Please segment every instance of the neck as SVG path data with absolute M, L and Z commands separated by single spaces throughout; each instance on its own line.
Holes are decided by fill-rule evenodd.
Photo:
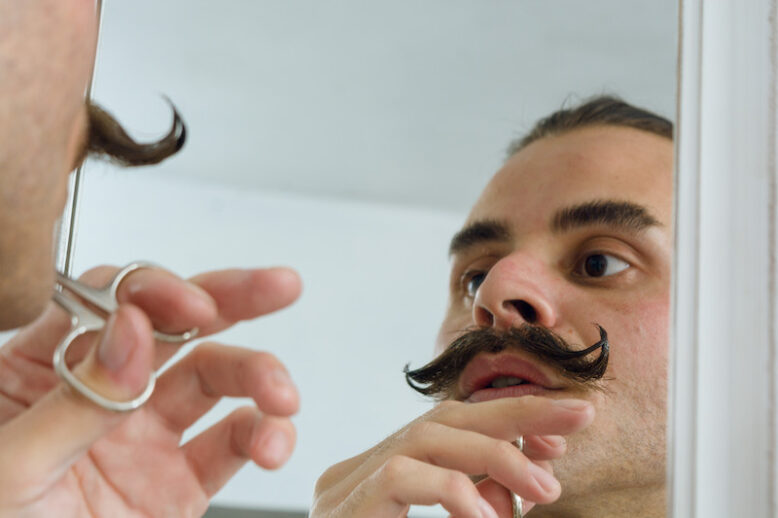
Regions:
M 532 518 L 621 518 L 629 516 L 643 518 L 665 518 L 667 506 L 665 486 L 622 489 L 611 492 L 602 492 L 588 496 L 565 499 L 563 494 L 562 499 L 554 504 L 534 507 L 529 514 Z

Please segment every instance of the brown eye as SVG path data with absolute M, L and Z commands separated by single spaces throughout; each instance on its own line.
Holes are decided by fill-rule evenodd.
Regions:
M 590 277 L 603 277 L 616 274 L 628 268 L 630 265 L 624 261 L 608 254 L 592 254 L 585 258 L 582 266 L 584 274 Z

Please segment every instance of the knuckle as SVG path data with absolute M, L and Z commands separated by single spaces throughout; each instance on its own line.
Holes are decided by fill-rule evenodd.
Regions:
M 443 426 L 433 421 L 417 421 L 409 425 L 405 435 L 407 440 L 414 442 L 419 442 L 430 439 L 428 437 L 435 435 L 440 429 Z
M 381 467 L 378 476 L 382 483 L 392 486 L 404 478 L 410 467 L 411 462 L 409 458 L 401 455 L 393 455 L 387 459 Z
M 513 458 L 520 459 L 523 464 L 524 462 L 524 457 L 515 445 L 507 441 L 499 440 L 493 443 L 492 447 L 494 456 L 499 459 L 509 459 Z
M 446 494 L 463 496 L 471 494 L 475 489 L 474 485 L 467 475 L 461 472 L 455 471 L 450 471 L 444 483 L 444 490 Z
M 187 356 L 196 364 L 198 364 L 201 368 L 210 364 L 214 356 L 218 354 L 221 347 L 221 345 L 212 341 L 204 341 L 195 346 Z
M 248 358 L 237 370 L 238 376 L 246 386 L 252 385 L 258 380 L 265 380 L 261 384 L 264 390 L 275 392 L 279 386 L 273 381 L 272 373 L 278 370 L 286 371 L 283 365 L 273 354 L 261 351 L 256 352 L 252 352 Z
M 434 413 L 436 415 L 445 414 L 456 410 L 460 408 L 464 403 L 457 401 L 448 400 L 438 403 L 436 406 L 430 413 Z
M 258 371 L 262 371 L 279 367 L 281 364 L 280 360 L 273 354 L 265 351 L 257 351 L 251 354 L 250 363 L 252 368 Z
M 316 496 L 320 495 L 328 490 L 331 485 L 336 481 L 337 464 L 332 466 L 326 470 L 322 474 L 317 480 L 314 487 L 314 495 Z

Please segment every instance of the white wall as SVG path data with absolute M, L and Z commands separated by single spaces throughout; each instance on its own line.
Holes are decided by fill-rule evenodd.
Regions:
M 220 267 L 288 264 L 300 269 L 305 285 L 303 296 L 293 308 L 219 335 L 222 341 L 272 351 L 287 364 L 302 393 L 302 410 L 295 420 L 299 433 L 298 449 L 289 464 L 279 472 L 268 474 L 253 466 L 243 470 L 216 498 L 216 503 L 304 510 L 309 505 L 315 479 L 327 466 L 361 452 L 431 407 L 405 385 L 401 369 L 408 360 L 417 366 L 430 358 L 434 338 L 444 310 L 448 271 L 446 243 L 461 223 L 460 216 L 448 213 L 248 191 L 158 176 L 152 172 L 107 170 L 103 165 L 88 167 L 76 245 L 74 274 L 99 263 L 125 264 L 135 259 L 151 259 L 183 275 Z M 234 401 L 221 404 L 194 428 L 198 431 L 239 404 Z
M 167 127 L 170 109 L 159 98 L 165 93 L 177 104 L 190 127 L 190 144 L 171 172 L 188 178 L 215 179 L 221 183 L 459 211 L 466 209 L 503 159 L 508 140 L 528 130 L 537 119 L 560 107 L 566 99 L 607 92 L 618 93 L 631 101 L 672 117 L 675 104 L 677 0 L 555 0 L 551 1 L 481 0 L 227 0 L 105 1 L 94 93 L 97 100 L 116 113 L 133 134 L 152 139 Z

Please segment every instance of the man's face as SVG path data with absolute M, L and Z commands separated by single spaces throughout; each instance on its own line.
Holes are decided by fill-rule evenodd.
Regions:
M 568 454 L 553 465 L 563 487 L 562 506 L 597 492 L 652 486 L 661 492 L 664 482 L 667 356 L 672 244 L 672 182 L 673 148 L 671 140 L 646 132 L 618 126 L 597 126 L 539 140 L 514 155 L 492 179 L 470 213 L 463 232 L 452 243 L 452 266 L 449 307 L 435 347 L 438 354 L 466 329 L 487 326 L 503 330 L 527 322 L 548 328 L 581 349 L 600 340 L 597 323 L 607 331 L 610 343 L 610 361 L 599 391 L 587 390 L 567 382 L 550 367 L 521 352 L 482 353 L 473 360 L 460 379 L 455 398 L 473 401 L 532 393 L 553 398 L 581 397 L 594 403 L 597 413 L 594 425 L 568 439 Z M 489 381 L 503 376 L 499 385 L 512 382 L 528 364 L 539 370 L 546 386 L 493 388 Z
M 97 25 L 94 0 L 31 0 L 22 2 L 0 2 L 0 143 L 0 280 L 0 330 L 22 325 L 37 316 L 50 296 L 53 284 L 53 229 L 66 201 L 67 176 L 82 148 L 86 129 L 85 92 L 94 60 Z

